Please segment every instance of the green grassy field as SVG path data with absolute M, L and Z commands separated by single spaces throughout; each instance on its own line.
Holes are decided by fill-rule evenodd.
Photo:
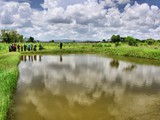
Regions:
M 57 54 L 74 53 L 90 53 L 106 55 L 113 56 L 118 56 L 131 57 L 142 58 L 149 59 L 160 60 L 160 45 L 146 46 L 141 46 L 137 47 L 129 46 L 126 44 L 122 44 L 116 48 L 114 44 L 108 43 L 64 43 L 63 48 L 61 51 L 59 48 L 59 44 L 57 43 L 43 43 L 43 47 L 46 48 L 42 51 L 41 51 L 33 52 L 35 51 L 29 52 L 22 52 L 22 54 Z
M 9 53 L 8 48 L 9 44 L 4 44 L 0 43 L 0 99 L 0 120 L 5 120 L 7 115 L 7 112 L 12 102 L 12 96 L 15 89 L 18 77 L 18 64 L 20 60 L 19 58 L 20 54 L 84 54 L 95 54 L 107 56 L 111 56 L 117 58 L 117 57 L 121 57 L 121 59 L 134 61 L 138 62 L 143 63 L 145 58 L 147 60 L 149 64 L 153 61 L 158 64 L 155 65 L 160 65 L 159 61 L 160 59 L 160 45 L 154 45 L 150 46 L 146 45 L 140 45 L 137 47 L 129 46 L 126 44 L 122 44 L 116 48 L 114 44 L 110 43 L 63 43 L 63 48 L 61 51 L 59 48 L 59 43 L 41 43 L 44 48 L 44 50 L 35 52 L 34 51 L 26 52 L 20 52 L 22 53 L 17 52 L 13 52 Z M 139 59 L 138 61 L 137 58 L 144 58 L 143 60 Z M 37 46 L 40 44 L 36 42 Z

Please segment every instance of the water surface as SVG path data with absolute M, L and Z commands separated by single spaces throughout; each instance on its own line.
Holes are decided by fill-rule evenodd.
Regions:
M 148 65 L 141 65 L 133 63 L 120 61 L 104 57 L 93 55 L 65 55 L 63 56 L 22 56 L 21 62 L 19 66 L 20 75 L 19 78 L 16 95 L 15 96 L 15 120 L 159 120 L 160 118 L 160 67 L 156 66 Z

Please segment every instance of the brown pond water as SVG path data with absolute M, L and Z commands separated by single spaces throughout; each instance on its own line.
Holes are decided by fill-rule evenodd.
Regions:
M 15 120 L 160 120 L 160 67 L 156 66 L 148 65 L 143 65 L 127 62 L 120 61 L 109 58 L 93 55 L 66 55 L 62 56 L 22 56 L 21 62 L 19 66 L 20 75 L 15 96 L 15 111 L 14 116 Z

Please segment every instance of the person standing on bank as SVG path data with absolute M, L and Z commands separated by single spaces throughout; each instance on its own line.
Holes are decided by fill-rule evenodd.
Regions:
M 16 43 L 14 43 L 13 47 L 13 51 L 16 52 L 17 48 Z
M 38 46 L 34 45 L 34 51 L 38 50 L 35 48 Z
M 31 52 L 33 49 L 33 44 L 31 44 Z
M 18 43 L 17 49 L 18 47 L 18 52 L 20 52 L 20 45 Z
M 29 43 L 28 47 L 28 51 L 32 50 L 31 49 L 31 45 Z
M 26 51 L 27 46 L 24 44 L 24 51 Z
M 41 44 L 39 44 L 39 50 L 42 50 L 43 48 Z
M 60 43 L 60 49 L 62 49 L 63 45 L 63 43 Z
M 9 48 L 9 52 L 12 52 L 12 45 L 10 45 Z
M 23 51 L 23 45 L 21 45 L 21 51 Z

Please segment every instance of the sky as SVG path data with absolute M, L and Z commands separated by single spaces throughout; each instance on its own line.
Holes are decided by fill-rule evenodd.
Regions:
M 118 34 L 124 37 L 127 36 L 132 36 L 138 39 L 145 39 L 149 38 L 160 39 L 160 0 L 0 0 L 0 30 L 6 29 L 9 30 L 17 30 L 21 34 L 27 37 L 33 36 L 36 40 L 48 41 L 49 40 L 60 40 L 64 39 L 75 40 L 96 40 L 109 39 L 113 34 L 117 35 Z

